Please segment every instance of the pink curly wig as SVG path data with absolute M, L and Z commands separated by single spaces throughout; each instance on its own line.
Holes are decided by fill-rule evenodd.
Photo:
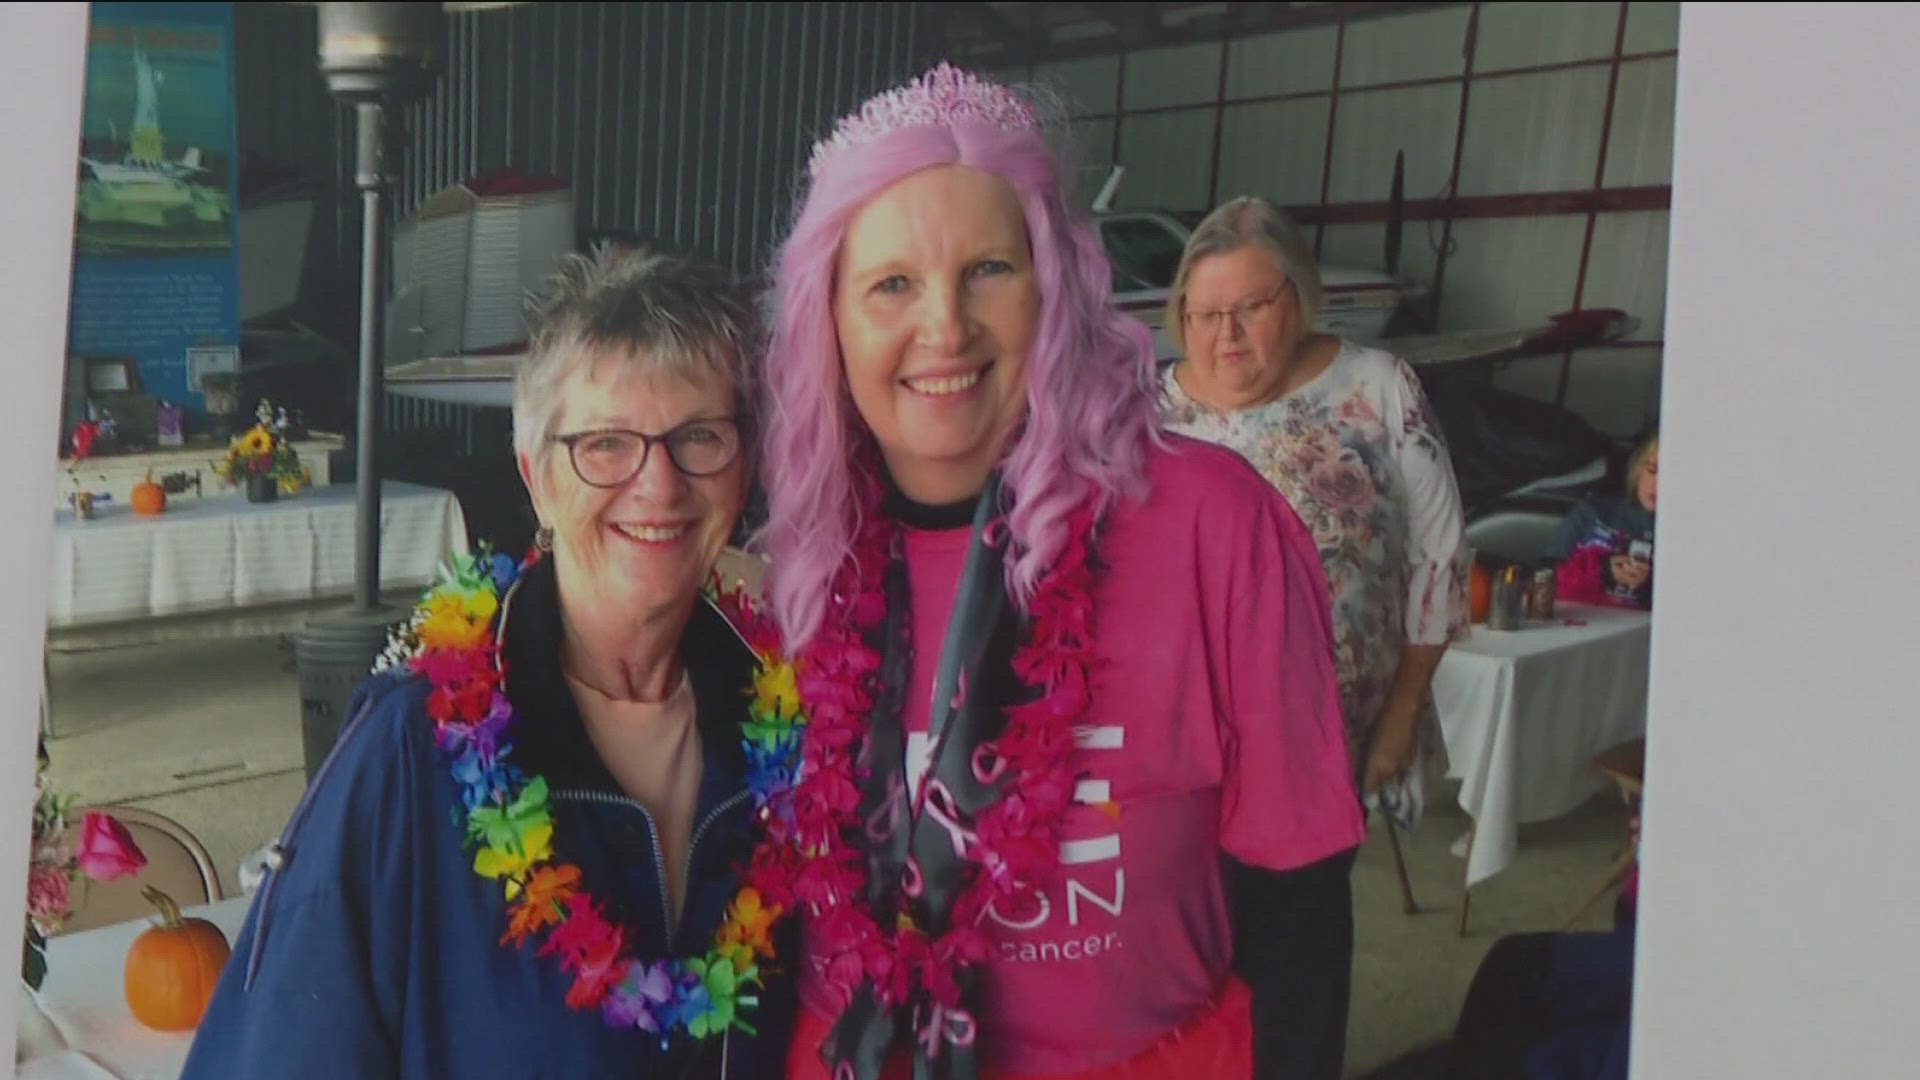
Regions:
M 763 477 L 768 495 L 768 518 L 759 539 L 770 560 L 769 595 L 790 649 L 803 648 L 822 624 L 833 582 L 850 551 L 867 493 L 878 480 L 879 456 L 845 386 L 832 305 L 838 257 L 851 217 L 868 201 L 909 173 L 958 163 L 989 172 L 1010 183 L 1023 207 L 1042 303 L 1028 371 L 1026 413 L 1000 465 L 1012 547 L 1007 569 L 1010 592 L 1022 606 L 1065 541 L 1070 511 L 1091 495 L 1103 509 L 1116 498 L 1144 495 L 1148 451 L 1156 437 L 1152 339 L 1148 328 L 1108 305 L 1111 266 L 1091 225 L 1068 208 L 1056 154 L 1036 126 L 1008 127 L 960 115 L 937 123 L 914 123 L 819 155 L 790 233 L 778 253 L 764 385 Z

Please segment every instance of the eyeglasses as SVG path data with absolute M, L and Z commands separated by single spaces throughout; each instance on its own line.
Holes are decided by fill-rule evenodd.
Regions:
M 710 476 L 726 468 L 737 458 L 741 444 L 739 425 L 734 417 L 691 420 L 659 435 L 621 429 L 598 429 L 551 436 L 548 440 L 566 445 L 574 470 L 581 480 L 591 486 L 609 488 L 622 486 L 640 474 L 655 444 L 663 445 L 675 469 L 690 477 Z
M 1225 328 L 1229 318 L 1242 329 L 1252 327 L 1272 313 L 1281 296 L 1291 284 L 1289 280 L 1261 295 L 1238 303 L 1227 309 L 1208 311 L 1185 311 L 1184 318 L 1187 323 L 1209 336 L 1216 335 Z

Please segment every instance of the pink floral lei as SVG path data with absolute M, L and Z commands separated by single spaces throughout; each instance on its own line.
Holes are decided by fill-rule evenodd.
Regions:
M 1012 670 L 1020 682 L 1043 691 L 1033 701 L 1010 708 L 1002 735 L 974 750 L 973 769 L 982 782 L 997 783 L 1002 795 L 967 825 L 950 826 L 975 872 L 953 901 L 949 930 L 933 939 L 903 915 L 894 926 L 881 926 L 864 902 L 868 884 L 866 862 L 858 846 L 860 779 L 857 758 L 877 694 L 881 656 L 865 639 L 887 614 L 882 582 L 895 529 L 872 497 L 849 559 L 838 574 L 825 626 L 797 661 L 800 694 L 809 718 L 794 805 L 798 846 L 758 849 L 747 878 L 773 905 L 804 904 L 814 931 L 814 964 L 844 1002 L 868 979 L 885 1006 L 900 1005 L 922 987 L 946 1017 L 916 1018 L 921 1040 L 972 1042 L 974 1021 L 961 1007 L 958 972 L 990 955 L 985 920 L 991 905 L 1007 915 L 1025 911 L 1059 866 L 1058 830 L 1075 788 L 1069 765 L 1076 723 L 1089 706 L 1093 575 L 1085 539 L 1095 523 L 1090 505 L 1075 511 L 1065 546 L 1038 585 L 1028 608 L 1027 635 L 1011 657 Z

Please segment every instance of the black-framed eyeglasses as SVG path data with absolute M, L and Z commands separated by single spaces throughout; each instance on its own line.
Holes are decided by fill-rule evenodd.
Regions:
M 634 478 L 644 467 L 654 445 L 663 445 L 675 469 L 690 477 L 705 477 L 722 471 L 738 457 L 742 442 L 738 420 L 734 416 L 691 420 L 659 435 L 623 429 L 596 429 L 550 436 L 550 441 L 566 445 L 576 475 L 590 486 L 606 488 L 622 486 Z

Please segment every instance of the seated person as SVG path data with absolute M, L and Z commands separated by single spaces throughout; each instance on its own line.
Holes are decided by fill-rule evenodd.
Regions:
M 1648 609 L 1652 606 L 1654 530 L 1658 465 L 1658 432 L 1645 437 L 1628 460 L 1626 494 L 1585 499 L 1563 522 L 1555 539 L 1552 555 L 1560 563 L 1556 586 L 1559 599 Z

